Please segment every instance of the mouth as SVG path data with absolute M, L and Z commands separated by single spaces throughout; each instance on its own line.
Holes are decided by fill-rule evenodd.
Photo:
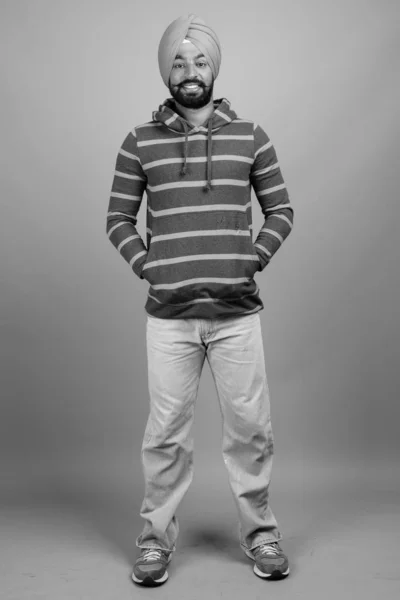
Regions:
M 191 84 L 185 84 L 181 86 L 184 89 L 188 91 L 197 91 L 201 89 L 201 86 L 198 84 L 194 84 L 195 83 Z

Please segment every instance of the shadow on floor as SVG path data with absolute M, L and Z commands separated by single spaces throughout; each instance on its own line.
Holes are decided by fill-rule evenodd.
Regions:
M 208 525 L 204 526 L 199 523 L 195 525 L 189 525 L 181 535 L 181 539 L 177 549 L 181 562 L 185 562 L 187 556 L 187 561 L 193 561 L 193 554 L 211 556 L 218 560 L 222 560 L 227 559 L 234 563 L 249 564 L 249 559 L 241 548 L 236 533 L 236 527 L 234 532 L 228 528 L 216 527 Z

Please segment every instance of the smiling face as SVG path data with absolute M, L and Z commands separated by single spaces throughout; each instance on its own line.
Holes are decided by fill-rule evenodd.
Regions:
M 213 86 L 214 83 L 212 71 L 204 55 L 190 42 L 183 42 L 180 46 L 172 67 L 169 83 L 169 89 L 172 96 L 180 105 L 186 108 L 199 109 L 207 105 L 212 100 Z

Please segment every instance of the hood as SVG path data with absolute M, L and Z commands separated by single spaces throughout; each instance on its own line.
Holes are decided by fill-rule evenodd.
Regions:
M 227 125 L 237 118 L 237 114 L 230 108 L 230 102 L 225 98 L 214 100 L 214 111 L 208 121 L 203 126 L 193 126 L 176 112 L 173 98 L 169 98 L 160 105 L 158 110 L 152 113 L 152 121 L 162 123 L 172 131 L 185 135 L 185 141 L 183 151 L 183 162 L 181 172 L 181 177 L 185 176 L 187 172 L 187 162 L 189 146 L 188 141 L 188 136 L 202 132 L 207 133 L 207 182 L 203 189 L 206 193 L 212 189 L 212 135 L 222 127 Z
M 156 122 L 160 122 L 164 124 L 173 131 L 181 133 L 186 133 L 185 125 L 189 130 L 189 134 L 207 129 L 204 126 L 196 127 L 190 124 L 176 112 L 173 98 L 169 98 L 160 105 L 158 110 L 152 113 L 152 120 Z M 214 100 L 214 111 L 210 118 L 212 121 L 212 130 L 213 132 L 237 118 L 237 114 L 230 108 L 230 103 L 226 98 Z

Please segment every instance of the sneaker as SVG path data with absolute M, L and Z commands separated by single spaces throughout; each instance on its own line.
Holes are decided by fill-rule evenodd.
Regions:
M 172 557 L 172 552 L 167 552 L 161 549 L 155 548 L 143 548 L 135 563 L 132 575 L 131 576 L 133 581 L 138 584 L 145 586 L 152 587 L 160 585 L 166 582 L 168 578 L 167 566 Z
M 281 579 L 285 577 L 289 574 L 289 564 L 288 559 L 277 542 L 265 543 L 251 550 L 246 550 L 245 552 L 248 557 L 255 561 L 255 564 L 253 569 L 255 574 L 262 578 L 275 579 Z

